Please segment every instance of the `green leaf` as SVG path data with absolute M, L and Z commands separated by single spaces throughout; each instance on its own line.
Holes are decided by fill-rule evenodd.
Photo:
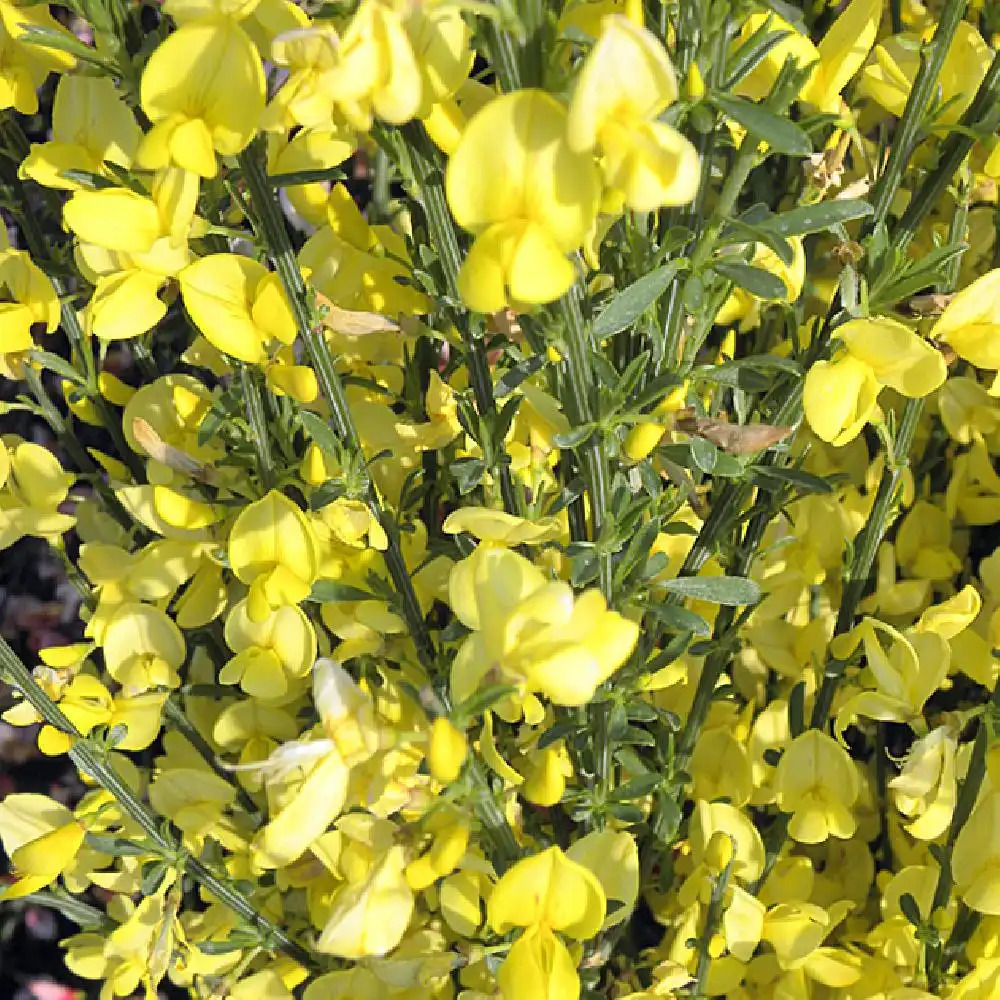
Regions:
M 336 434 L 325 420 L 312 412 L 304 409 L 299 411 L 299 421 L 312 439 L 321 449 L 333 458 L 339 458 L 342 450 L 340 442 Z
M 553 442 L 560 448 L 566 448 L 570 449 L 578 447 L 584 443 L 592 436 L 596 429 L 596 425 L 592 423 L 585 423 L 564 433 L 557 434 L 553 436 Z
M 24 31 L 19 37 L 19 41 L 46 48 L 64 51 L 83 61 L 102 68 L 115 76 L 121 76 L 119 69 L 112 63 L 101 58 L 94 50 L 63 30 L 30 23 L 22 23 L 18 26 Z
M 642 799 L 660 786 L 664 781 L 663 775 L 656 773 L 648 773 L 632 779 L 612 790 L 609 796 L 610 801 L 619 802 Z
M 151 854 L 152 850 L 149 844 L 134 843 L 121 838 L 88 832 L 85 836 L 86 844 L 96 851 L 118 857 L 130 856 L 134 857 Z
M 518 692 L 516 686 L 508 685 L 491 685 L 473 694 L 455 709 L 455 715 L 456 721 L 463 721 L 478 719 L 488 710 L 498 702 Z
M 765 300 L 787 299 L 788 291 L 784 282 L 775 275 L 761 268 L 743 263 L 717 260 L 710 265 L 716 272 L 757 297 Z
M 792 689 L 789 699 L 789 705 L 788 709 L 790 734 L 794 740 L 805 731 L 805 685 L 804 681 L 799 681 Z
M 755 484 L 771 490 L 785 486 L 791 486 L 796 488 L 800 494 L 828 494 L 832 492 L 833 487 L 830 482 L 816 475 L 794 468 L 787 468 L 771 466 L 756 466 L 751 469 L 751 479 Z
M 274 187 L 283 188 L 318 182 L 343 179 L 347 176 L 344 171 L 338 167 L 328 168 L 307 169 L 271 175 L 267 179 L 268 184 Z
M 71 169 L 60 172 L 60 176 L 66 179 L 77 183 L 90 190 L 100 190 L 117 186 L 112 180 L 95 173 L 84 170 Z
M 689 443 L 692 457 L 697 468 L 705 474 L 711 474 L 715 468 L 719 453 L 717 448 L 709 441 L 696 437 L 692 437 Z
M 774 152 L 792 156 L 808 156 L 813 152 L 812 144 L 807 134 L 793 122 L 777 115 L 763 107 L 743 98 L 712 94 L 709 99 L 720 111 L 746 128 L 749 134 L 744 141 L 765 141 Z
M 462 458 L 451 463 L 450 470 L 454 476 L 460 495 L 466 495 L 476 488 L 481 482 L 486 472 L 486 465 L 482 460 L 474 458 Z
M 306 600 L 315 603 L 323 603 L 335 601 L 340 602 L 350 602 L 374 599 L 374 595 L 359 588 L 329 580 L 318 580 L 313 586 Z
M 746 578 L 727 576 L 679 577 L 665 582 L 666 590 L 680 597 L 696 599 L 727 606 L 735 606 L 751 604 L 759 600 L 761 596 L 760 587 L 754 582 Z
M 680 268 L 680 264 L 675 261 L 662 266 L 645 275 L 622 290 L 601 311 L 594 321 L 593 328 L 594 336 L 599 339 L 615 334 L 632 325 L 666 290 Z
M 495 398 L 499 399 L 508 395 L 525 380 L 538 372 L 544 365 L 546 360 L 544 354 L 536 354 L 520 362 L 504 373 L 496 383 L 494 389 Z
M 665 628 L 682 633 L 691 633 L 697 636 L 706 638 L 711 636 L 711 626 L 703 617 L 692 611 L 675 605 L 661 604 L 648 604 L 646 610 L 656 617 Z
M 915 898 L 911 893 L 905 893 L 900 896 L 899 901 L 900 908 L 903 914 L 912 925 L 916 927 L 921 926 L 924 922 L 919 910 L 919 907 Z
M 802 206 L 780 214 L 763 222 L 760 227 L 783 237 L 821 232 L 840 224 L 873 215 L 873 207 L 867 202 L 860 199 L 844 199 L 824 202 L 808 206 Z
M 44 367 L 77 385 L 86 385 L 86 378 L 77 371 L 67 360 L 56 354 L 44 350 L 34 349 L 30 353 L 31 358 Z

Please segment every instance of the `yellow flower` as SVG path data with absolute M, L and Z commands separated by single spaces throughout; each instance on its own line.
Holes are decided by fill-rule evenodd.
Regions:
M 839 447 L 855 439 L 874 412 L 880 387 L 870 367 L 848 353 L 834 361 L 816 361 L 806 375 L 803 399 L 804 413 L 811 429 L 821 439 Z
M 459 289 L 467 304 L 478 312 L 493 313 L 509 304 L 517 310 L 554 300 L 565 293 L 574 280 L 575 269 L 564 255 L 580 247 L 595 217 L 598 205 L 599 183 L 597 169 L 589 153 L 575 153 L 566 139 L 567 112 L 544 91 L 527 89 L 499 97 L 480 110 L 468 124 L 445 172 L 447 197 L 457 223 L 477 236 L 459 274 Z
M 289 689 L 289 681 L 306 675 L 316 659 L 317 646 L 314 628 L 299 606 L 280 607 L 261 622 L 252 622 L 247 613 L 247 601 L 241 601 L 233 607 L 226 620 L 224 635 L 227 644 L 236 655 L 219 671 L 219 682 L 225 684 L 239 683 L 242 689 L 252 697 L 267 700 L 282 698 Z
M 521 795 L 528 801 L 538 806 L 549 807 L 555 805 L 561 800 L 566 788 L 566 777 L 563 760 L 564 755 L 556 747 L 548 746 L 533 753 L 531 763 L 526 777 L 520 788 Z
M 846 657 L 863 640 L 867 665 L 877 684 L 877 690 L 860 692 L 846 701 L 838 713 L 836 726 L 839 733 L 858 715 L 885 721 L 907 721 L 920 714 L 926 701 L 938 688 L 947 675 L 951 660 L 951 653 L 947 641 L 938 632 L 909 630 L 903 633 L 875 619 L 866 618 L 852 632 L 838 639 L 834 647 L 837 656 Z M 891 641 L 888 654 L 883 648 L 879 638 L 880 631 Z
M 379 747 L 379 735 L 371 701 L 340 665 L 322 658 L 315 664 L 313 672 L 313 700 L 320 718 L 320 737 L 313 739 L 300 739 L 285 743 L 261 763 L 239 765 L 238 770 L 257 771 L 266 778 L 275 803 L 270 820 L 255 836 L 252 847 L 255 863 L 264 868 L 279 868 L 294 862 L 324 833 L 343 808 L 347 797 L 350 767 L 367 761 Z
M 71 34 L 53 18 L 48 8 L 41 5 L 0 0 L 0 109 L 13 108 L 29 116 L 38 110 L 37 92 L 50 72 L 65 72 L 75 65 L 75 58 L 59 48 L 32 44 L 24 40 L 29 28 L 39 28 L 71 41 Z
M 385 955 L 399 943 L 409 923 L 414 907 L 414 896 L 406 880 L 404 853 L 400 846 L 390 848 L 372 868 L 368 876 L 356 885 L 347 884 L 335 896 L 332 908 L 316 945 L 318 951 L 348 959 Z
M 846 348 L 846 352 L 833 360 L 816 362 L 806 375 L 803 402 L 806 419 L 818 437 L 838 447 L 854 439 L 875 412 L 877 396 L 882 386 L 889 386 L 904 396 L 915 398 L 926 396 L 944 382 L 948 371 L 941 353 L 902 324 L 884 317 L 848 321 L 834 332 Z
M 638 848 L 634 836 L 626 831 L 606 829 L 592 832 L 574 841 L 567 851 L 567 857 L 592 872 L 600 882 L 606 899 L 610 902 L 617 902 L 622 905 L 606 916 L 602 926 L 606 929 L 628 920 L 638 899 L 640 861 Z
M 468 558 L 452 568 L 449 585 L 451 606 L 459 620 L 474 632 L 462 644 L 452 666 L 451 681 L 452 693 L 459 702 L 471 696 L 491 670 L 496 670 L 501 681 L 518 685 L 524 693 L 540 692 L 558 705 L 583 705 L 592 698 L 597 687 L 626 661 L 638 638 L 638 626 L 610 609 L 597 589 L 575 596 L 566 582 L 547 582 L 541 571 L 515 552 L 483 544 Z
M 181 683 L 177 669 L 185 662 L 186 647 L 183 635 L 174 622 L 162 611 L 150 604 L 122 604 L 114 613 L 103 635 L 101 643 L 107 668 L 112 677 L 131 692 L 138 693 L 157 686 L 176 687 Z
M 792 814 L 789 824 L 789 835 L 801 843 L 824 843 L 831 835 L 846 840 L 854 835 L 857 823 L 851 810 L 859 795 L 859 781 L 854 765 L 844 748 L 835 740 L 820 731 L 811 729 L 793 740 L 783 754 L 777 768 L 775 786 L 779 808 L 784 812 Z
M 273 490 L 262 499 L 245 507 L 235 521 L 229 537 L 229 558 L 234 573 L 240 581 L 250 586 L 246 612 L 251 622 L 263 622 L 273 610 L 284 606 L 297 604 L 307 596 L 317 575 L 317 556 L 315 538 L 309 523 L 299 508 L 283 494 Z
M 493 930 L 502 935 L 515 927 L 543 927 L 582 941 L 593 937 L 600 929 L 605 918 L 606 899 L 598 878 L 585 866 L 569 858 L 560 848 L 553 846 L 538 854 L 519 861 L 504 874 L 494 887 L 488 902 L 488 920 Z
M 897 809 L 911 821 L 904 827 L 910 835 L 920 840 L 935 840 L 946 831 L 951 822 L 957 800 L 957 784 L 956 763 L 957 741 L 948 727 L 941 726 L 913 744 L 908 752 L 899 775 L 889 780 L 888 786 L 892 791 Z
M 965 20 L 959 22 L 937 80 L 941 105 L 947 105 L 935 122 L 937 127 L 956 124 L 970 104 L 990 64 L 992 52 L 975 27 Z M 888 38 L 874 48 L 871 61 L 862 73 L 859 90 L 864 95 L 871 98 L 892 115 L 901 116 L 920 65 L 921 38 L 917 33 L 908 32 Z
M 65 176 L 67 171 L 84 171 L 96 174 L 105 174 L 104 161 L 129 168 L 142 133 L 124 99 L 111 80 L 105 77 L 80 75 L 61 77 L 56 89 L 52 113 L 52 141 L 34 145 L 19 167 L 19 175 L 55 189 L 80 190 L 81 183 Z
M 997 838 L 1000 831 L 1000 790 L 990 790 L 982 797 L 957 836 L 951 861 L 951 871 L 959 896 L 971 909 L 983 914 L 1000 915 L 1000 845 Z
M 520 1000 L 570 1000 L 580 995 L 580 981 L 572 955 L 563 943 L 545 926 L 531 928 L 514 942 L 497 974 L 497 981 L 504 997 L 516 997 Z
M 227 16 L 207 16 L 182 26 L 155 48 L 143 71 L 140 93 L 142 108 L 154 125 L 141 142 L 136 159 L 141 166 L 156 170 L 172 164 L 209 179 L 217 174 L 216 152 L 225 156 L 235 156 L 247 146 L 256 131 L 265 101 L 265 79 L 258 50 L 239 24 Z
M 799 95 L 801 100 L 826 112 L 838 113 L 841 106 L 840 93 L 862 66 L 875 42 L 882 10 L 881 0 L 852 0 L 829 28 L 817 47 L 791 24 L 773 12 L 751 14 L 745 21 L 741 34 L 741 39 L 747 39 L 768 20 L 772 33 L 783 32 L 786 36 L 770 49 L 758 65 L 737 85 L 737 92 L 758 100 L 767 97 L 785 61 L 790 58 L 801 67 L 814 66 Z
M 69 489 L 76 477 L 70 473 L 65 473 L 54 455 L 42 446 L 29 442 L 20 442 L 8 438 L 6 443 L 0 439 L 0 550 L 7 549 L 26 534 L 54 541 L 75 525 L 75 517 L 59 512 L 58 508 L 66 500 Z
M 956 295 L 933 326 L 930 336 L 952 347 L 962 359 L 977 367 L 994 371 L 1000 368 L 1000 269 L 995 269 L 981 276 Z M 999 395 L 994 387 L 990 392 L 991 396 Z
M 212 254 L 189 264 L 178 276 L 185 307 L 197 327 L 211 344 L 226 353 L 245 362 L 259 364 L 266 360 L 268 347 L 274 339 L 290 345 L 297 333 L 296 323 L 278 277 L 252 258 L 234 254 Z
M 572 150 L 582 153 L 599 148 L 605 184 L 623 194 L 625 203 L 637 212 L 650 212 L 661 206 L 681 205 L 691 201 L 697 192 L 700 173 L 698 156 L 692 144 L 674 128 L 658 120 L 661 113 L 678 98 L 677 81 L 665 48 L 652 33 L 637 25 L 624 15 L 610 15 L 604 20 L 602 33 L 585 61 L 578 77 L 568 115 L 567 134 Z
M 17 881 L 3 889 L 2 897 L 7 900 L 19 898 L 50 884 L 72 864 L 83 844 L 85 831 L 83 826 L 66 807 L 45 796 L 32 793 L 13 793 L 6 796 L 0 804 L 0 839 L 18 877 Z
M 326 206 L 326 223 L 305 244 L 299 254 L 300 266 L 316 289 L 343 309 L 373 312 L 390 316 L 428 312 L 432 306 L 426 295 L 409 285 L 411 270 L 405 263 L 405 248 L 391 250 L 391 234 L 382 227 L 369 226 L 345 186 L 339 183 L 331 190 Z
M 59 326 L 60 308 L 56 292 L 50 280 L 32 261 L 27 252 L 6 249 L 0 251 L 0 375 L 18 379 L 23 377 L 23 365 L 26 354 L 35 346 L 35 334 L 38 330 L 52 334 Z
M 157 173 L 149 197 L 123 188 L 108 188 L 96 191 L 77 191 L 64 206 L 64 222 L 81 240 L 75 251 L 80 270 L 97 285 L 85 313 L 88 331 L 106 341 L 138 336 L 155 326 L 167 313 L 167 305 L 158 295 L 168 280 L 175 277 L 191 258 L 186 241 L 201 225 L 194 215 L 199 191 L 198 177 L 186 171 L 170 167 Z
M 606 901 L 600 882 L 589 869 L 570 859 L 556 846 L 541 853 L 519 861 L 503 875 L 492 891 L 487 906 L 489 923 L 496 932 L 502 934 L 514 927 L 527 928 L 511 948 L 497 975 L 497 980 L 506 995 L 542 1000 L 557 1000 L 578 995 L 579 985 L 576 964 L 566 946 L 553 932 L 558 931 L 577 940 L 586 940 L 598 933 L 604 921 Z
M 449 514 L 441 527 L 444 532 L 450 534 L 468 532 L 482 541 L 507 546 L 538 544 L 558 537 L 560 530 L 557 520 L 553 518 L 531 521 L 507 513 L 503 511 L 477 507 L 463 507 Z

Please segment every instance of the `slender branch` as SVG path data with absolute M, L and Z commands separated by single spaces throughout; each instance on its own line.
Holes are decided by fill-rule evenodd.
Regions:
M 458 239 L 447 203 L 443 182 L 443 165 L 439 154 L 432 146 L 424 128 L 415 122 L 400 128 L 400 134 L 405 138 L 416 191 L 426 215 L 431 243 L 438 252 L 445 278 L 447 295 L 454 302 L 459 301 L 458 276 L 462 259 Z M 456 325 L 461 333 L 471 385 L 479 414 L 492 433 L 497 412 L 492 379 L 479 322 L 472 326 L 471 315 L 456 318 Z M 520 514 L 523 508 L 508 463 L 494 460 L 489 471 L 499 482 L 502 501 L 507 514 Z
M 893 231 L 893 244 L 904 250 L 913 239 L 926 216 L 932 211 L 976 141 L 969 132 L 994 133 L 1000 120 L 1000 52 L 997 52 L 972 102 L 960 121 L 961 130 L 952 131 L 941 148 L 936 166 L 913 195 L 898 225 Z
M 974 809 L 987 772 L 986 761 L 990 735 L 987 714 L 1000 710 L 1000 684 L 997 684 L 979 720 L 971 757 L 965 778 L 962 782 L 943 849 L 939 857 L 939 873 L 928 917 L 932 919 L 935 911 L 942 909 L 947 905 L 953 883 L 951 864 L 956 841 Z M 942 967 L 942 960 L 948 948 L 937 935 L 933 935 L 925 942 L 925 963 L 929 985 L 932 991 L 939 990 Z
M 95 489 L 108 511 L 122 527 L 129 531 L 133 529 L 133 521 L 129 513 L 103 478 L 103 473 L 67 426 L 64 418 L 49 396 L 38 371 L 29 362 L 25 367 L 26 380 L 44 416 L 59 444 L 76 465 L 79 472 L 91 479 Z
M 242 364 L 238 367 L 245 408 L 257 461 L 257 469 L 260 480 L 262 493 L 266 493 L 273 488 L 275 480 L 275 466 L 270 444 L 269 430 L 265 416 L 259 381 L 255 372 L 248 365 Z
M 330 409 L 334 431 L 353 455 L 362 455 L 360 440 L 334 360 L 320 326 L 314 323 L 304 280 L 298 266 L 281 211 L 255 147 L 251 146 L 240 155 L 239 161 L 260 226 L 260 233 L 287 295 L 301 336 L 317 377 L 321 392 Z M 388 536 L 388 548 L 384 554 L 387 568 L 401 602 L 404 616 L 421 660 L 427 668 L 434 668 L 435 652 L 400 546 L 398 527 L 383 507 L 369 478 L 366 484 L 366 505 Z
M 250 900 L 201 862 L 190 856 L 165 823 L 144 804 L 135 792 L 95 746 L 85 739 L 56 703 L 47 695 L 4 639 L 0 636 L 0 665 L 14 685 L 49 725 L 75 739 L 68 753 L 75 765 L 110 793 L 129 817 L 142 829 L 149 841 L 162 855 L 188 874 L 205 889 L 254 927 L 279 950 L 311 969 L 318 969 L 318 963 L 312 954 L 266 917 L 257 912 Z
M 900 187 L 924 122 L 927 108 L 932 97 L 945 59 L 969 0 L 947 0 L 939 19 L 929 53 L 925 52 L 897 128 L 888 159 L 872 190 L 870 199 L 875 212 L 862 231 L 868 233 L 885 220 L 893 198 Z

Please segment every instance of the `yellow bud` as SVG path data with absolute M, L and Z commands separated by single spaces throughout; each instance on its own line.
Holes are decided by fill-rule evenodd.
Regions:
M 521 788 L 521 792 L 528 801 L 540 806 L 552 806 L 559 802 L 565 790 L 566 782 L 561 767 L 558 751 L 550 747 L 540 751 L 531 771 Z
M 81 421 L 96 426 L 101 426 L 101 418 L 91 400 L 73 383 L 67 380 L 61 380 L 61 388 L 69 410 Z
M 714 934 L 708 945 L 708 954 L 713 959 L 717 959 L 722 957 L 726 950 L 726 941 L 724 936 L 720 934 Z
M 563 361 L 563 356 L 553 345 L 549 345 L 546 350 L 547 359 L 554 364 L 559 363 Z
M 450 784 L 458 778 L 467 754 L 467 744 L 465 734 L 454 726 L 448 719 L 442 716 L 432 722 L 427 758 L 429 768 L 434 778 L 443 784 Z
M 728 834 L 718 829 L 712 835 L 706 847 L 704 860 L 707 868 L 715 875 L 719 875 L 732 861 L 734 851 L 733 838 Z
M 634 462 L 638 462 L 647 457 L 657 445 L 665 432 L 665 428 L 659 424 L 651 423 L 641 423 L 632 427 L 625 438 L 624 451 L 628 458 Z
M 310 485 L 317 486 L 325 482 L 329 477 L 328 471 L 322 450 L 315 442 L 311 442 L 308 446 L 300 468 L 300 473 L 304 481 Z
M 118 406 L 125 406 L 136 393 L 135 389 L 107 371 L 101 371 L 97 376 L 98 387 L 102 396 L 110 402 Z
M 699 68 L 696 62 L 692 62 L 685 84 L 685 96 L 692 101 L 699 101 L 703 99 L 706 91 L 704 80 Z

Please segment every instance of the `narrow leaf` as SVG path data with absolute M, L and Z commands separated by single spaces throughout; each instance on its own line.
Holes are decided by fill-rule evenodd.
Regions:
M 633 324 L 665 291 L 678 271 L 680 265 L 676 262 L 670 262 L 645 275 L 621 291 L 600 313 L 594 321 L 593 332 L 598 339 L 617 333 Z
M 746 128 L 749 134 L 745 141 L 765 141 L 774 152 L 795 156 L 809 156 L 812 152 L 812 144 L 807 134 L 794 123 L 773 113 L 764 107 L 743 98 L 713 94 L 710 100 L 720 111 Z
M 840 224 L 873 215 L 873 207 L 866 201 L 859 199 L 844 199 L 824 202 L 808 206 L 802 206 L 780 214 L 762 223 L 760 228 L 768 230 L 783 237 L 821 232 Z
M 739 606 L 756 602 L 761 596 L 760 587 L 754 582 L 745 578 L 726 576 L 704 577 L 680 577 L 666 581 L 665 586 L 668 591 L 680 597 L 696 599 L 727 606 Z
M 712 263 L 712 267 L 716 272 L 757 297 L 763 299 L 788 299 L 788 289 L 782 280 L 767 270 L 743 263 L 718 260 Z

